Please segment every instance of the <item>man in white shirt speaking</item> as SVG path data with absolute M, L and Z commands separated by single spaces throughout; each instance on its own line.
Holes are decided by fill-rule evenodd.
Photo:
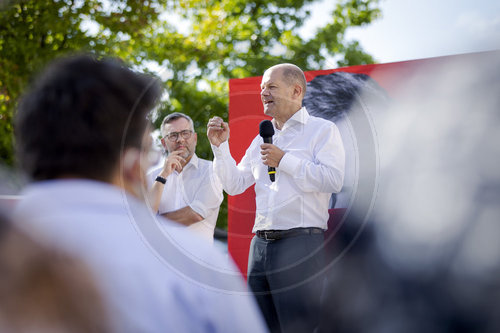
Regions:
M 265 114 L 272 117 L 274 132 L 272 143 L 263 143 L 263 138 L 257 134 L 238 165 L 229 152 L 229 125 L 217 116 L 208 121 L 207 132 L 214 154 L 214 168 L 223 185 L 224 190 L 231 195 L 238 195 L 255 183 L 256 203 L 255 223 L 253 229 L 255 235 L 251 242 L 248 267 L 248 283 L 254 292 L 271 331 L 294 332 L 312 332 L 318 325 L 318 316 L 323 282 L 322 271 L 324 267 L 322 250 L 324 238 L 324 232 L 327 228 L 329 201 L 332 193 L 338 193 L 343 185 L 345 154 L 339 131 L 332 122 L 309 115 L 302 103 L 306 89 L 306 79 L 301 69 L 291 64 L 279 64 L 265 71 L 261 84 L 261 97 Z M 276 168 L 275 181 L 271 181 L 268 171 L 270 167 Z
M 192 230 L 198 233 L 212 243 L 218 214 L 223 197 L 221 184 L 213 172 L 212 162 L 198 157 L 195 152 L 197 141 L 197 135 L 194 130 L 194 125 L 192 119 L 183 113 L 176 112 L 170 114 L 165 117 L 160 128 L 162 137 L 161 142 L 165 150 L 168 154 L 163 165 L 150 171 L 148 179 L 150 190 L 150 202 L 154 211 L 167 218 L 187 226 Z

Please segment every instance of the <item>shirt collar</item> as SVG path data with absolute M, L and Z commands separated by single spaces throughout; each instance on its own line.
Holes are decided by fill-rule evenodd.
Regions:
M 197 169 L 198 169 L 199 163 L 199 159 L 196 154 L 197 153 L 193 154 L 193 155 L 190 160 L 184 168 L 189 167 L 187 166 L 191 165 Z
M 294 125 L 295 123 L 299 123 L 305 125 L 307 122 L 310 116 L 305 106 L 302 106 L 298 111 L 293 114 L 291 118 L 287 120 L 282 129 L 283 130 Z M 272 122 L 276 130 L 275 120 L 273 118 Z

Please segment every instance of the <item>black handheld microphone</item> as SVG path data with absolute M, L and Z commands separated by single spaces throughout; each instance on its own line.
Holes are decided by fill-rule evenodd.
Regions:
M 263 139 L 264 143 L 268 143 L 272 144 L 273 142 L 272 136 L 274 135 L 274 128 L 271 121 L 267 120 L 264 120 L 260 122 L 259 127 L 259 133 L 260 135 Z M 275 180 L 276 169 L 273 167 L 269 167 L 268 165 L 268 172 L 271 182 L 274 182 Z

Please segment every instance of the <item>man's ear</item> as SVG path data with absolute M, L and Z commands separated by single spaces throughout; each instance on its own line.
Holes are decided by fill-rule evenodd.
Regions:
M 168 155 L 169 152 L 168 149 L 166 142 L 167 141 L 163 138 L 160 139 L 164 154 Z
M 143 182 L 143 178 L 141 166 L 141 153 L 139 149 L 133 148 L 127 148 L 121 158 L 120 173 L 121 183 L 121 187 L 133 194 L 140 197 L 140 191 L 138 191 Z
M 302 86 L 298 85 L 300 84 L 295 84 L 294 87 L 293 96 L 296 98 L 300 98 L 302 96 L 303 90 Z

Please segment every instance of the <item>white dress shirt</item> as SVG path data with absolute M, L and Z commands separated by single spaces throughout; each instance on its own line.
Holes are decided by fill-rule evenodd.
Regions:
M 23 198 L 15 208 L 14 222 L 38 240 L 60 248 L 83 259 L 90 267 L 101 291 L 116 332 L 264 332 L 266 329 L 252 295 L 246 291 L 246 287 L 236 266 L 216 249 L 175 223 L 165 220 L 163 228 L 159 228 L 154 215 L 146 205 L 117 187 L 106 183 L 87 180 L 56 180 L 33 183 L 23 193 Z
M 195 153 L 183 169 L 181 173 L 174 171 L 166 178 L 166 183 L 164 186 L 158 211 L 159 214 L 170 212 L 188 206 L 204 218 L 202 221 L 194 223 L 187 228 L 198 233 L 206 239 L 213 243 L 214 231 L 216 224 L 220 206 L 223 200 L 222 187 L 218 179 L 213 172 L 212 162 L 207 160 L 199 159 Z M 163 165 L 148 172 L 148 185 L 150 189 L 156 178 L 161 172 Z
M 264 141 L 258 134 L 253 140 L 238 166 L 230 154 L 227 140 L 218 147 L 211 145 L 215 156 L 214 168 L 226 192 L 231 195 L 240 194 L 255 182 L 256 204 L 256 213 L 253 231 L 262 230 L 284 230 L 300 227 L 315 227 L 327 229 L 329 201 L 332 193 L 338 193 L 342 187 L 344 175 L 345 153 L 339 131 L 333 122 L 309 115 L 304 106 L 286 122 L 281 130 L 275 129 L 272 143 L 285 152 L 276 170 L 276 181 L 271 183 L 267 170 L 267 166 L 262 163 L 260 146 Z

